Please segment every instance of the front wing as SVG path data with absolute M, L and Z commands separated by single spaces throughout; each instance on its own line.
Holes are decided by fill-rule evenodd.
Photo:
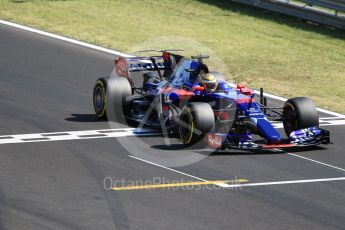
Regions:
M 329 131 L 315 127 L 311 127 L 292 132 L 289 137 L 289 138 L 276 143 L 263 143 L 259 141 L 252 141 L 252 135 L 248 134 L 237 135 L 231 134 L 211 133 L 207 134 L 207 139 L 209 146 L 215 149 L 223 150 L 227 149 L 248 150 L 279 149 L 297 147 L 302 147 L 318 145 L 323 144 L 330 144 L 330 136 Z

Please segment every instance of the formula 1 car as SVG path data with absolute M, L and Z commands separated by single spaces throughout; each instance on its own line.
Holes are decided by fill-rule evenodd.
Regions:
M 111 77 L 97 79 L 93 92 L 93 99 L 95 112 L 101 119 L 114 117 L 118 120 L 137 123 L 140 127 L 147 126 L 161 128 L 164 133 L 170 132 L 177 133 L 182 143 L 188 146 L 196 143 L 203 139 L 212 147 L 216 149 L 237 149 L 252 150 L 272 148 L 280 148 L 326 144 L 330 143 L 329 131 L 319 128 L 319 121 L 317 111 L 312 101 L 306 97 L 298 97 L 287 100 L 282 107 L 268 107 L 266 99 L 263 95 L 263 89 L 259 95 L 259 103 L 255 98 L 256 94 L 242 83 L 232 88 L 230 83 L 226 82 L 223 75 L 217 72 L 212 72 L 204 62 L 208 55 L 198 55 L 188 58 L 174 53 L 170 50 L 162 50 L 162 55 L 124 58 L 120 57 L 115 60 L 115 67 Z M 200 80 L 211 75 L 215 77 L 217 81 L 211 81 L 217 85 L 210 90 Z M 283 137 L 273 125 L 271 121 L 282 121 L 287 138 Z M 139 79 L 132 76 L 134 72 L 139 72 Z

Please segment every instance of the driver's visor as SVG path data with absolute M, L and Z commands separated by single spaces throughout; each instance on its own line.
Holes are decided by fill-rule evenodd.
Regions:
M 217 84 L 215 83 L 205 83 L 204 86 L 206 89 L 215 89 L 217 86 Z

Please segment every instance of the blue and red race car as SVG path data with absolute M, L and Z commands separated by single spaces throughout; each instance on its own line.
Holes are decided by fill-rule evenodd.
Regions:
M 115 66 L 112 76 L 98 79 L 93 90 L 93 99 L 95 112 L 101 118 L 135 124 L 141 127 L 146 126 L 161 128 L 164 133 L 176 133 L 184 145 L 192 145 L 206 139 L 208 145 L 216 149 L 242 149 L 246 150 L 316 145 L 330 143 L 330 136 L 328 131 L 319 128 L 319 120 L 316 108 L 312 101 L 306 97 L 298 97 L 287 100 L 282 107 L 268 107 L 262 90 L 256 102 L 254 91 L 242 84 L 232 87 L 225 80 L 222 74 L 210 71 L 204 60 L 208 55 L 199 55 L 189 58 L 173 53 L 169 50 L 164 50 L 160 56 L 151 56 L 126 58 L 120 57 L 115 60 Z M 284 138 L 272 124 L 271 121 L 282 121 L 287 138 Z M 133 72 L 140 72 L 140 79 L 132 77 Z

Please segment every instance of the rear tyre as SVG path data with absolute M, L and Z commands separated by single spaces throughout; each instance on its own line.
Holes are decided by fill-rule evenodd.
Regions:
M 126 118 L 129 114 L 131 109 L 131 105 L 130 98 L 132 95 L 132 91 L 131 86 L 127 79 L 123 77 L 116 77 L 112 78 L 109 78 L 107 85 L 106 104 L 106 108 L 107 116 L 108 120 L 109 120 L 124 124 L 126 123 Z
M 104 119 L 105 120 L 107 119 L 106 108 L 106 93 L 108 78 L 104 77 L 103 77 L 96 80 L 95 85 L 93 89 L 93 100 L 94 110 L 96 114 L 100 119 Z
M 188 106 L 184 107 L 181 113 L 179 121 L 179 132 L 180 138 L 183 143 L 188 146 L 194 144 L 200 140 L 213 128 L 215 123 L 215 119 L 213 111 L 210 105 L 206 103 L 197 102 L 193 102 L 188 104 Z
M 319 126 L 319 119 L 316 108 L 314 104 L 310 98 L 304 97 L 296 97 L 286 101 L 283 108 L 283 114 L 286 118 L 283 123 L 285 132 L 288 137 L 292 131 L 310 127 Z

